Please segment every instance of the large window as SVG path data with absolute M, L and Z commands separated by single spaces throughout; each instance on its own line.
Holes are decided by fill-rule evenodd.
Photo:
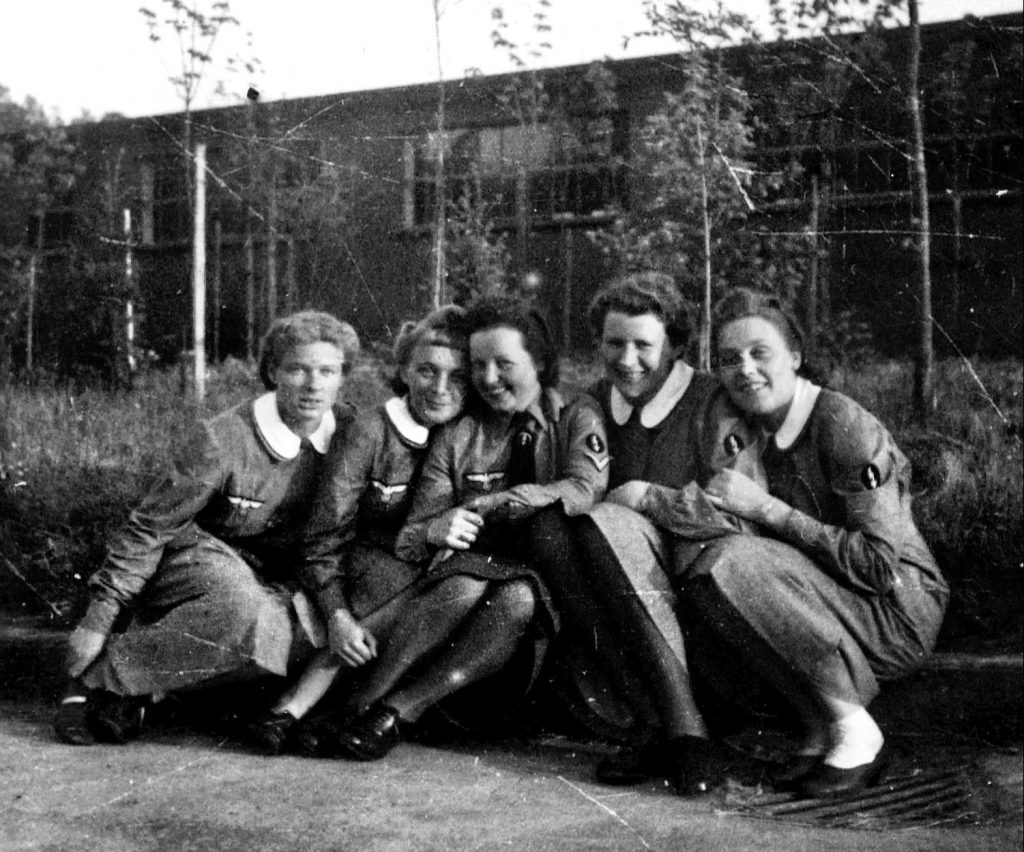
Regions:
M 438 161 L 443 145 L 444 163 L 443 178 L 446 198 L 450 204 L 465 200 L 486 205 L 490 216 L 500 225 L 526 218 L 530 223 L 601 216 L 624 203 L 623 172 L 614 142 L 616 137 L 610 119 L 604 132 L 589 129 L 584 140 L 575 129 L 548 124 L 448 130 L 444 134 L 432 133 L 419 143 L 407 145 L 407 187 L 406 226 L 430 224 L 434 219 L 438 182 Z

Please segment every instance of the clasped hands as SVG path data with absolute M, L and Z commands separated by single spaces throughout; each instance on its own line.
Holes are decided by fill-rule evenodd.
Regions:
M 512 513 L 516 507 L 528 505 L 513 489 L 499 492 L 474 498 L 463 505 L 450 509 L 439 515 L 428 525 L 426 536 L 428 542 L 436 547 L 445 547 L 454 550 L 467 550 L 476 542 L 488 518 Z
M 771 524 L 773 513 L 784 505 L 757 482 L 744 474 L 730 469 L 724 469 L 717 473 L 703 489 L 708 501 L 717 508 L 741 518 L 760 524 Z

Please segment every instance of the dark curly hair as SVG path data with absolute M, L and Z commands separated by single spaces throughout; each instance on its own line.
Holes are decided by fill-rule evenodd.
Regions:
M 667 336 L 672 346 L 677 349 L 685 348 L 689 342 L 692 331 L 690 316 L 683 296 L 672 277 L 664 273 L 648 271 L 633 273 L 614 279 L 603 286 L 591 301 L 587 311 L 587 318 L 595 339 L 600 340 L 604 329 L 604 321 L 609 312 L 619 312 L 631 317 L 651 313 L 664 323 Z
M 466 308 L 467 335 L 500 327 L 518 330 L 522 336 L 525 348 L 539 368 L 538 378 L 541 386 L 548 388 L 557 386 L 560 374 L 559 354 L 547 322 L 530 301 L 512 296 L 486 295 L 475 298 Z
M 259 376 L 267 389 L 273 390 L 276 386 L 271 374 L 280 364 L 286 353 L 299 346 L 321 342 L 332 343 L 344 353 L 343 372 L 346 376 L 354 366 L 360 350 L 360 340 L 354 328 L 349 324 L 327 313 L 309 310 L 295 313 L 275 320 L 262 339 L 258 364 Z

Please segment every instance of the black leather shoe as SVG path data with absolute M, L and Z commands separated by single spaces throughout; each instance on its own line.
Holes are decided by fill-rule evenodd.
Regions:
M 710 792 L 722 784 L 725 778 L 725 760 L 712 740 L 693 736 L 682 736 L 670 739 L 664 745 L 665 754 L 669 767 L 668 776 L 677 793 L 685 796 L 702 795 Z
M 146 710 L 149 700 L 148 696 L 122 696 L 104 691 L 98 690 L 91 694 L 87 705 L 88 723 L 97 740 L 106 743 L 123 744 L 135 739 L 141 734 Z
M 868 787 L 878 783 L 888 765 L 888 754 L 884 748 L 878 754 L 873 761 L 853 768 L 843 769 L 821 763 L 800 781 L 797 788 L 802 795 L 812 798 L 834 798 L 853 795 Z
M 775 764 L 767 771 L 767 779 L 774 788 L 781 790 L 794 789 L 799 782 L 817 768 L 822 760 L 823 755 L 795 755 L 783 764 Z
M 61 741 L 73 745 L 93 745 L 96 740 L 89 723 L 89 709 L 87 700 L 81 701 L 63 702 L 58 708 L 54 716 L 53 723 L 54 732 Z
M 293 733 L 299 722 L 297 718 L 286 712 L 265 711 L 242 726 L 239 732 L 239 740 L 259 753 L 271 756 L 279 755 L 288 748 Z
M 668 766 L 664 758 L 663 742 L 658 741 L 625 746 L 616 753 L 601 760 L 596 767 L 596 780 L 601 783 L 615 786 L 639 784 L 651 778 L 667 774 Z
M 389 753 L 400 740 L 399 725 L 401 720 L 398 711 L 382 703 L 377 703 L 359 717 L 348 727 L 338 730 L 331 749 L 336 755 L 359 761 L 369 761 L 381 759 Z

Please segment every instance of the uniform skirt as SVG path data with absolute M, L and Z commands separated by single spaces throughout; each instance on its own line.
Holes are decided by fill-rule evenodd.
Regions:
M 285 676 L 291 666 L 310 657 L 319 641 L 313 634 L 324 632 L 302 594 L 292 587 L 265 582 L 232 547 L 201 530 L 195 542 L 166 552 L 155 574 L 139 597 L 125 631 L 111 634 L 100 657 L 82 676 L 86 686 L 125 695 L 141 695 L 185 689 L 232 675 L 244 680 L 268 674 Z

